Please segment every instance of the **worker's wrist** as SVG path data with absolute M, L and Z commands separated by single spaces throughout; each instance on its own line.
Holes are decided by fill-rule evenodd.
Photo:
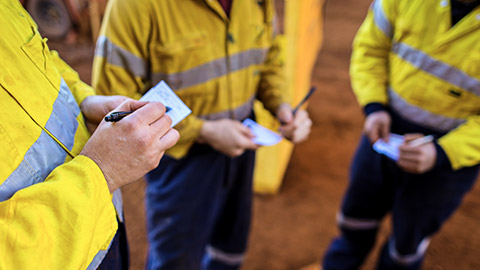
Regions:
M 207 139 L 208 138 L 210 133 L 211 133 L 212 125 L 211 121 L 204 120 L 201 126 L 197 137 L 195 141 L 199 143 L 206 143 Z
M 434 145 L 436 149 L 436 160 L 435 164 L 433 168 L 434 169 L 451 168 L 451 164 L 448 158 L 448 157 L 442 147 L 436 142 L 435 140 Z
M 363 109 L 364 112 L 366 116 L 367 116 L 375 112 L 382 111 L 387 111 L 387 107 L 383 104 L 374 102 L 375 103 L 370 103 L 366 105 Z

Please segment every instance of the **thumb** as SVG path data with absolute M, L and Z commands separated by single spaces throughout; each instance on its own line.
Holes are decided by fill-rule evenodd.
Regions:
M 291 122 L 292 121 L 294 117 L 293 116 L 292 110 L 289 104 L 283 103 L 279 108 L 277 113 L 277 117 L 279 121 L 283 124 L 287 124 Z
M 386 124 L 382 124 L 380 127 L 379 137 L 388 142 L 390 130 L 389 131 L 389 126 Z
M 241 134 L 250 138 L 254 138 L 255 136 L 249 127 L 248 127 L 244 125 L 239 123 L 237 126 L 239 131 Z
M 424 134 L 418 133 L 408 133 L 410 134 L 405 134 L 404 137 L 404 142 L 407 143 L 413 140 L 420 138 L 424 136 Z

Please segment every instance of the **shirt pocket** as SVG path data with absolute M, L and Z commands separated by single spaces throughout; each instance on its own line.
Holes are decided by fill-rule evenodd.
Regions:
M 207 37 L 205 33 L 201 32 L 195 32 L 175 37 L 173 41 L 171 41 L 156 45 L 153 46 L 151 59 L 152 69 L 153 72 L 158 71 L 162 73 L 174 74 L 176 73 L 189 71 L 191 69 L 207 63 L 213 59 L 209 46 L 207 46 Z
M 475 52 L 470 55 L 466 57 L 465 58 L 465 66 L 467 74 L 475 78 L 479 81 L 480 81 L 480 52 Z
M 60 76 L 54 65 L 53 61 L 51 58 L 50 51 L 46 43 L 47 39 L 46 38 L 42 38 L 38 31 L 34 31 L 34 35 L 28 42 L 21 46 L 22 50 L 30 60 L 36 67 L 49 81 L 56 88 L 60 82 Z
M 208 83 L 213 79 L 217 78 L 226 74 L 226 62 L 223 52 L 214 51 L 215 48 L 220 50 L 221 46 L 215 46 L 214 41 L 209 41 L 205 32 L 192 32 L 179 35 L 169 42 L 157 43 L 151 50 L 151 57 L 152 83 L 155 84 L 163 80 L 171 87 L 188 106 L 191 105 L 190 101 L 194 102 L 199 99 L 204 100 L 209 96 L 216 94 L 219 88 L 218 83 L 209 84 L 207 88 L 204 83 Z

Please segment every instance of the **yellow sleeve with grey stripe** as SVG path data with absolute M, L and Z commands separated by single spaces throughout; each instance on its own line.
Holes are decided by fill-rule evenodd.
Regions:
M 351 62 L 350 71 L 352 87 L 360 105 L 364 106 L 370 103 L 375 103 L 388 104 L 387 88 L 388 82 L 388 58 L 391 47 L 394 30 L 394 23 L 396 16 L 396 1 L 392 0 L 375 0 L 372 4 L 369 10 L 366 18 L 358 31 L 354 41 Z

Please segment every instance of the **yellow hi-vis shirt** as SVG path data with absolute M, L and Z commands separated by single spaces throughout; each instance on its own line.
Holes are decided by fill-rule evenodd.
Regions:
M 361 106 L 375 102 L 387 105 L 405 119 L 419 125 L 448 134 L 439 139 L 439 143 L 446 153 L 454 170 L 480 163 L 480 7 L 478 7 L 452 27 L 450 1 L 444 0 L 375 0 L 372 5 L 364 22 L 358 32 L 354 42 L 351 69 L 352 86 Z
M 48 49 L 46 39 L 42 39 L 34 22 L 17 0 L 1 0 L 0 5 L 0 60 L 0 106 L 2 112 L 0 118 L 0 269 L 95 269 L 103 259 L 117 228 L 115 209 L 106 181 L 99 167 L 89 158 L 78 155 L 90 136 L 78 105 L 88 96 L 94 94 L 93 89 L 80 81 L 78 75 L 53 52 Z
M 254 0 L 234 1 L 229 19 L 217 0 L 111 0 L 108 4 L 96 50 L 93 69 L 92 83 L 97 92 L 103 94 L 118 94 L 138 98 L 161 80 L 165 80 L 193 112 L 176 127 L 181 135 L 178 143 L 166 153 L 176 158 L 183 157 L 197 138 L 204 120 L 215 120 L 225 118 L 243 120 L 251 113 L 254 99 L 259 99 L 269 111 L 275 112 L 280 103 L 290 100 L 285 94 L 284 71 L 278 41 L 273 31 L 274 8 L 273 0 L 258 1 Z

